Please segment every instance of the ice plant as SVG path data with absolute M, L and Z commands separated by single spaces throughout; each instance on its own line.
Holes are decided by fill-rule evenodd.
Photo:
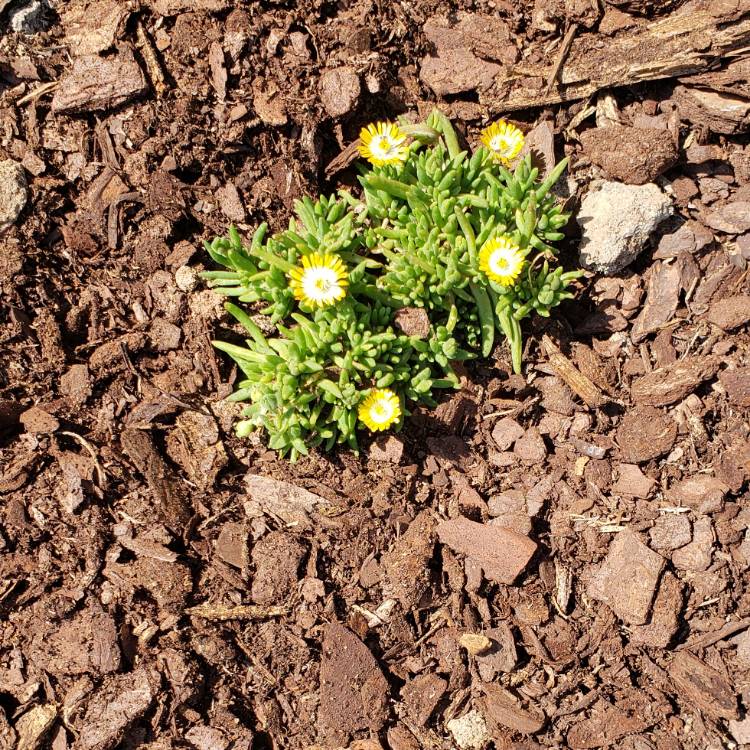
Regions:
M 519 154 L 524 144 L 524 137 L 519 128 L 503 120 L 498 120 L 482 131 L 480 139 L 482 144 L 487 148 L 496 159 L 506 166 Z
M 234 358 L 241 373 L 232 400 L 246 402 L 237 435 L 264 429 L 270 447 L 294 459 L 318 446 L 326 450 L 342 443 L 356 450 L 358 430 L 400 429 L 409 403 L 436 406 L 439 389 L 460 387 L 453 363 L 470 358 L 490 355 L 499 338 L 507 343 L 514 371 L 521 372 L 523 346 L 522 321 L 533 313 L 544 316 L 573 293 L 568 288 L 580 273 L 567 271 L 557 262 L 557 245 L 568 218 L 550 190 L 564 172 L 566 161 L 559 163 L 542 181 L 529 156 L 517 158 L 524 139 L 516 127 L 501 122 L 489 127 L 482 137 L 483 146 L 471 153 L 462 149 L 454 129 L 444 115 L 436 110 L 420 125 L 373 124 L 362 130 L 360 152 L 371 164 L 360 165 L 361 192 L 298 201 L 287 229 L 270 235 L 264 223 L 246 243 L 235 229 L 205 245 L 212 259 L 225 269 L 203 273 L 214 289 L 239 303 L 224 306 L 249 335 L 243 344 L 215 341 L 214 345 Z M 401 329 L 403 308 L 420 308 L 423 325 Z M 258 315 L 268 316 L 262 332 L 256 321 Z
M 290 286 L 296 299 L 310 307 L 326 307 L 333 304 L 345 296 L 348 283 L 348 276 L 346 268 L 340 258 L 327 253 L 323 254 L 315 252 L 302 258 L 301 265 L 294 268 L 289 272 Z
M 524 255 L 520 248 L 511 240 L 505 237 L 496 237 L 487 241 L 481 249 L 479 256 L 479 268 L 491 280 L 504 287 L 512 286 L 518 278 L 524 265 Z
M 370 124 L 361 130 L 360 137 L 359 153 L 373 165 L 379 167 L 392 164 L 400 164 L 406 161 L 408 157 L 408 147 L 406 143 L 406 134 L 395 124 L 387 122 L 379 122 L 375 124 Z
M 402 413 L 398 396 L 391 389 L 373 389 L 358 407 L 358 418 L 372 432 L 385 430 L 398 421 Z

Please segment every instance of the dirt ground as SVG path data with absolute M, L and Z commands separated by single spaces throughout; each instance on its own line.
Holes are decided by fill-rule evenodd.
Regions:
M 0 163 L 8 160 L 21 212 L 0 204 L 0 217 L 10 213 L 0 249 L 0 748 L 203 750 L 352 747 L 361 750 L 589 748 L 658 749 L 750 747 L 750 334 L 750 145 L 750 7 L 741 0 L 666 2 L 643 0 L 432 1 L 59 0 L 42 9 L 38 30 L 13 32 L 8 19 L 23 3 L 0 2 Z M 674 208 L 634 263 L 615 275 L 590 272 L 556 316 L 528 324 L 524 375 L 512 375 L 507 349 L 497 346 L 492 362 L 466 365 L 461 391 L 409 419 L 403 433 L 366 445 L 359 458 L 344 450 L 288 464 L 265 448 L 262 436 L 238 441 L 231 429 L 239 408 L 225 402 L 237 373 L 209 344 L 237 330 L 195 273 L 211 266 L 201 244 L 234 223 L 246 233 L 265 219 L 276 229 L 287 224 L 295 197 L 354 184 L 355 171 L 336 158 L 375 118 L 424 117 L 438 102 L 470 144 L 490 120 L 504 114 L 529 133 L 542 164 L 571 155 L 567 200 L 574 213 L 594 178 L 657 183 Z M 572 220 L 562 253 L 567 266 L 576 266 L 580 228 Z M 659 23 L 673 24 L 661 43 L 648 36 Z

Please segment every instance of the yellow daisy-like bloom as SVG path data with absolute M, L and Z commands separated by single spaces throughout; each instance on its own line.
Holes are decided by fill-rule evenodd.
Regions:
M 499 237 L 488 240 L 483 246 L 479 255 L 479 269 L 487 275 L 489 279 L 503 286 L 512 286 L 522 271 L 524 264 L 524 256 L 519 246 L 506 237 Z
M 493 123 L 482 131 L 480 141 L 492 153 L 495 158 L 505 165 L 509 164 L 520 152 L 524 144 L 524 136 L 519 128 L 503 120 Z
M 313 307 L 328 307 L 345 296 L 348 283 L 348 274 L 346 268 L 341 259 L 330 254 L 323 254 L 315 252 L 302 258 L 302 265 L 295 268 L 289 273 L 290 286 L 296 299 Z
M 395 124 L 388 122 L 379 122 L 375 124 L 370 124 L 360 131 L 360 144 L 358 148 L 360 155 L 376 166 L 383 166 L 387 164 L 399 164 L 405 162 L 408 156 L 408 148 L 406 144 L 406 134 Z
M 385 430 L 401 418 L 401 408 L 399 399 L 394 392 L 389 389 L 373 389 L 359 406 L 358 413 L 359 420 L 367 426 L 372 432 Z

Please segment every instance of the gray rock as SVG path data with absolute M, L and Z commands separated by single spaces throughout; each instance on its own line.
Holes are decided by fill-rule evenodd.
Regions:
M 627 185 L 616 182 L 602 182 L 588 193 L 582 202 L 577 221 L 581 228 L 580 262 L 585 268 L 607 274 L 617 273 L 626 267 L 643 251 L 651 234 L 661 222 L 673 214 L 673 209 L 669 198 L 653 183 L 642 185 Z
M 12 31 L 28 34 L 33 34 L 44 30 L 49 24 L 49 19 L 47 13 L 49 6 L 47 0 L 31 0 L 31 2 L 25 2 L 16 7 L 9 12 L 9 20 Z
M 23 167 L 18 163 L 12 160 L 0 161 L 0 233 L 6 229 L 15 222 L 26 204 L 28 197 L 27 183 Z

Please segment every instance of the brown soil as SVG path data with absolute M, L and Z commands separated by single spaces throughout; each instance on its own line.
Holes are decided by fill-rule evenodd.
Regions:
M 750 494 L 750 280 L 750 164 L 747 56 L 708 73 L 708 54 L 659 80 L 512 114 L 515 122 L 534 133 L 541 163 L 570 153 L 572 208 L 593 176 L 658 183 L 672 192 L 676 211 L 635 264 L 617 277 L 588 276 L 575 301 L 528 327 L 524 376 L 513 375 L 505 348 L 489 363 L 467 365 L 463 388 L 433 411 L 418 410 L 401 434 L 368 443 L 359 458 L 344 451 L 288 463 L 277 459 L 259 437 L 240 442 L 231 431 L 238 408 L 223 401 L 237 374 L 209 342 L 235 330 L 216 296 L 196 279 L 209 262 L 201 244 L 235 223 L 246 233 L 264 219 L 276 229 L 287 224 L 294 198 L 355 181 L 340 154 L 375 117 L 425 116 L 438 100 L 468 140 L 500 109 L 504 88 L 482 96 L 483 81 L 517 62 L 528 73 L 555 60 L 571 27 L 575 64 L 584 66 L 586 51 L 679 10 L 682 2 L 528 2 L 456 3 L 305 0 L 301 3 L 212 0 L 59 0 L 47 31 L 29 35 L 6 32 L 0 41 L 0 157 L 23 164 L 30 194 L 22 214 L 0 237 L 0 745 L 28 749 L 352 747 L 361 750 L 495 746 L 677 750 L 750 743 Z M 741 47 L 742 2 L 689 3 L 732 20 Z M 625 145 L 606 155 L 606 132 L 577 139 L 595 121 Z M 575 264 L 575 222 L 563 255 Z

